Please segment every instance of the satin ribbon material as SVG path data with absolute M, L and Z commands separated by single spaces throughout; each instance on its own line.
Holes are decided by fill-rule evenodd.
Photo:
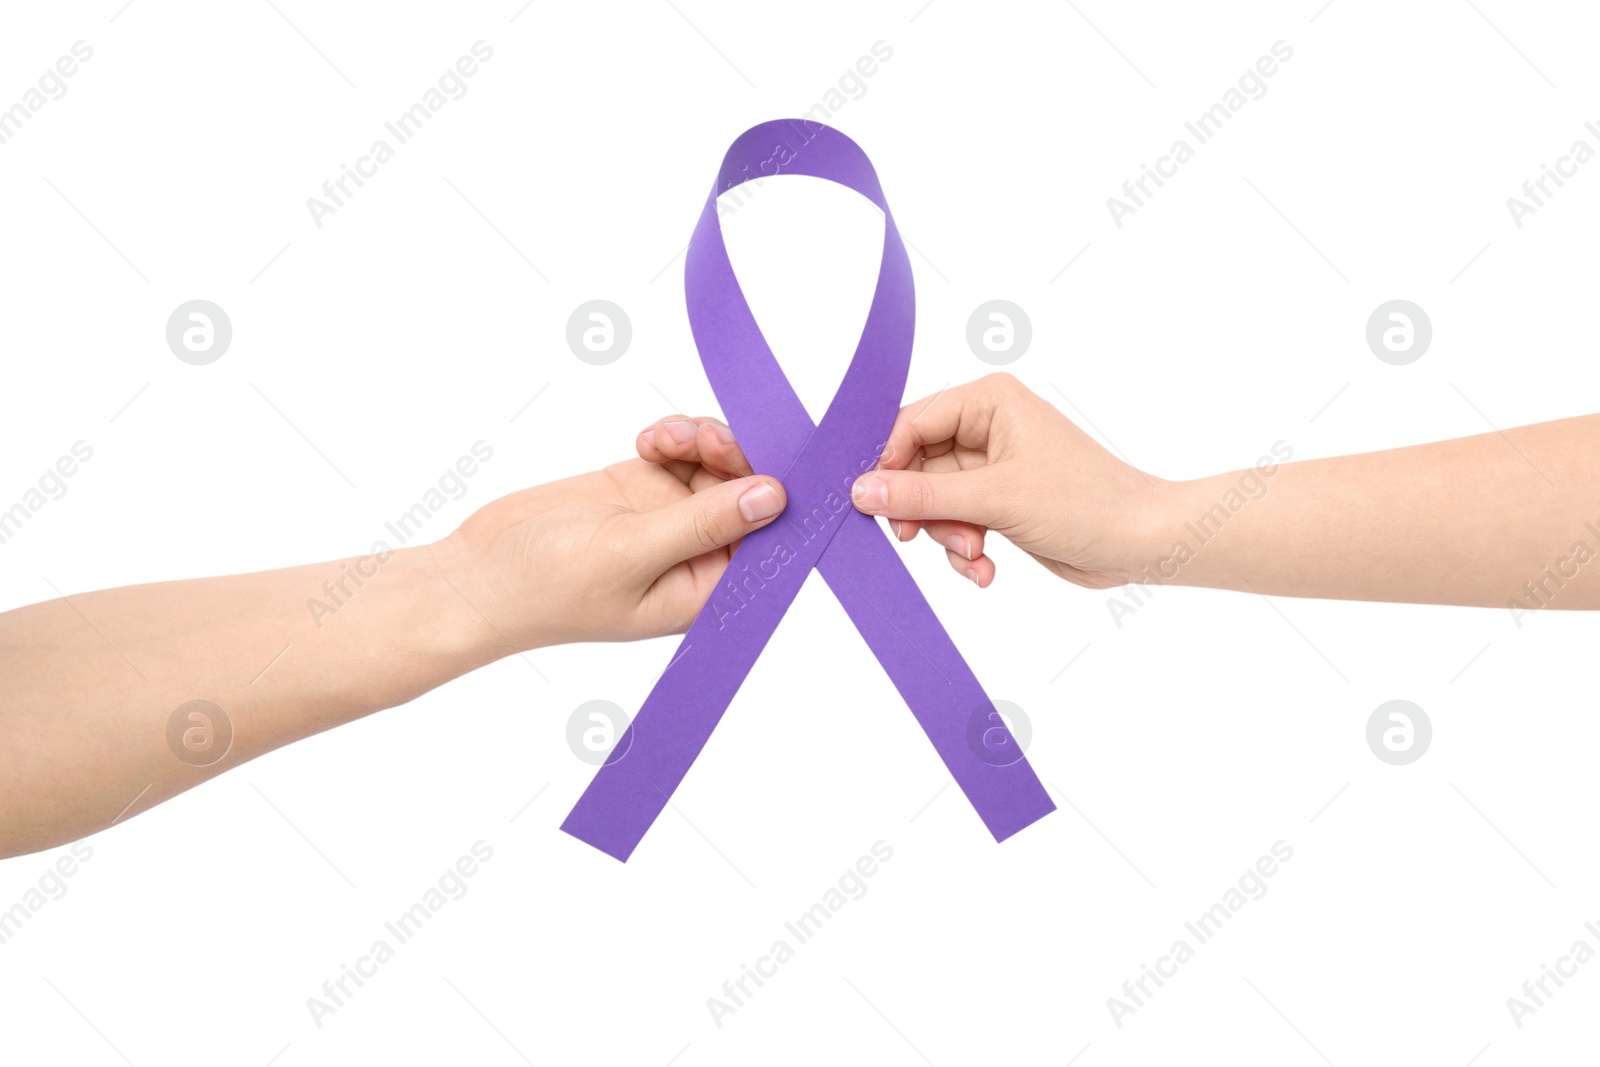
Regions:
M 879 525 L 849 503 L 854 478 L 875 466 L 903 397 L 912 348 L 915 302 L 911 265 L 873 167 L 858 145 L 833 128 L 803 120 L 776 120 L 749 129 L 728 150 L 685 257 L 685 289 L 691 328 L 708 380 L 754 470 L 779 476 L 787 492 L 787 508 L 774 523 L 743 538 L 720 584 L 691 627 L 640 711 L 562 825 L 562 830 L 625 862 L 695 761 L 811 570 L 818 570 L 908 705 L 945 765 L 997 842 L 1053 811 L 1054 805 Z M 717 196 L 745 181 L 782 174 L 808 175 L 844 184 L 884 211 L 883 259 L 870 311 L 854 356 L 819 426 L 813 423 L 775 359 L 743 296 L 719 229 Z

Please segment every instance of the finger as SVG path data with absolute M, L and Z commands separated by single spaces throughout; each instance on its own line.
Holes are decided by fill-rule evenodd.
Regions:
M 968 560 L 952 552 L 947 552 L 947 558 L 953 569 L 981 588 L 986 588 L 993 581 L 995 574 L 995 564 L 986 556 L 981 556 L 974 560 Z
M 954 519 L 981 526 L 1006 528 L 1006 503 L 995 484 L 994 467 L 984 467 L 968 471 L 933 473 L 896 470 L 878 470 L 861 476 L 852 487 L 852 503 L 866 514 L 901 519 Z
M 672 414 L 661 419 L 655 420 L 640 432 L 639 439 L 645 442 L 651 447 L 655 447 L 656 430 L 665 423 L 671 421 L 685 421 L 689 417 L 679 414 Z
M 672 416 L 658 421 L 645 431 L 645 435 L 649 436 L 652 444 L 659 453 L 668 459 L 699 463 L 700 459 L 695 442 L 698 431 L 698 421 L 682 416 Z
M 701 465 L 696 464 L 687 483 L 691 491 L 697 493 L 728 480 L 729 479 L 713 472 Z
M 754 472 L 730 429 L 719 420 L 711 417 L 689 417 L 674 415 L 655 422 L 640 433 L 640 456 L 658 462 L 678 461 L 703 465 L 721 478 L 747 477 Z
M 908 542 L 914 539 L 921 530 L 923 524 L 917 520 L 901 519 L 890 519 L 890 526 L 897 540 L 904 542 Z M 924 469 L 927 461 L 925 456 L 919 452 L 910 459 L 907 469 L 920 471 Z
M 730 428 L 719 420 L 708 418 L 699 423 L 695 444 L 699 460 L 705 468 L 724 478 L 735 478 L 751 476 L 754 472 Z
M 903 470 L 921 449 L 936 453 L 947 450 L 950 441 L 968 448 L 985 448 L 995 409 L 1007 393 L 1022 386 L 1011 375 L 1000 373 L 958 386 L 951 387 L 901 408 L 879 461 L 882 467 Z
M 681 416 L 670 416 L 668 420 L 663 420 L 646 428 L 637 435 L 635 445 L 638 455 L 645 460 L 662 466 L 686 484 L 690 483 L 692 477 L 699 468 L 696 463 L 671 455 L 657 444 L 658 428 L 662 422 L 681 418 Z
M 950 520 L 933 520 L 921 525 L 929 537 L 951 553 L 969 561 L 975 560 L 984 554 L 984 538 L 986 531 L 984 527 L 970 523 Z
M 782 510 L 786 501 L 781 484 L 771 477 L 759 476 L 719 483 L 672 504 L 647 512 L 632 512 L 618 517 L 623 554 L 651 575 L 658 575 L 676 564 L 724 547 L 772 521 Z
M 971 560 L 983 554 L 985 528 L 979 525 L 951 520 L 934 520 L 926 523 L 914 522 L 912 538 L 919 527 L 935 541 L 948 550 Z M 935 455 L 920 452 L 908 469 L 932 473 L 953 473 L 961 470 L 960 458 L 954 450 Z M 904 525 L 912 520 L 901 520 Z

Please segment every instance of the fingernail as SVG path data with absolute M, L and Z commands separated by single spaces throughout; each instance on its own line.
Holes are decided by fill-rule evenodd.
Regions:
M 899 520 L 891 520 L 890 524 L 893 532 L 897 540 L 903 540 L 902 525 Z
M 852 500 L 858 508 L 868 511 L 879 511 L 887 505 L 887 487 L 882 478 L 870 475 L 857 480 L 852 489 Z
M 977 585 L 982 586 L 975 568 L 968 568 L 965 573 L 967 578 Z
M 965 559 L 971 560 L 973 556 L 969 539 L 963 535 L 953 534 L 947 540 L 946 548 Z M 972 572 L 969 571 L 968 576 L 972 577 Z
M 663 427 L 677 443 L 684 444 L 692 441 L 696 432 L 695 424 L 685 421 L 666 422 Z
M 746 522 L 756 522 L 772 518 L 782 510 L 782 504 L 778 494 L 769 484 L 761 483 L 742 494 L 738 502 L 739 511 Z
M 726 445 L 732 445 L 735 440 L 733 433 L 730 428 L 724 425 L 712 423 L 710 426 L 713 432 L 720 442 Z
M 651 427 L 642 432 L 640 435 L 644 442 L 653 447 L 656 447 L 656 431 L 654 427 Z

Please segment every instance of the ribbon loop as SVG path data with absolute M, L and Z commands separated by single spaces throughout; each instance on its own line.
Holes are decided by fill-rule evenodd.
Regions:
M 1055 809 L 989 700 L 878 525 L 849 503 L 854 478 L 875 467 L 905 390 L 914 333 L 915 297 L 910 262 L 870 160 L 857 144 L 830 127 L 803 120 L 778 120 L 748 129 L 729 147 L 685 258 L 685 289 L 691 329 L 712 388 L 754 469 L 781 477 L 788 503 L 779 519 L 743 539 L 719 586 L 696 619 L 630 727 L 561 826 L 564 831 L 625 862 L 694 762 L 810 571 L 817 568 L 901 694 L 943 761 L 997 841 L 1002 840 Z M 754 320 L 728 258 L 717 214 L 717 196 L 745 181 L 782 174 L 803 174 L 838 182 L 861 194 L 885 212 L 883 254 L 871 308 L 851 363 L 820 424 L 813 424 Z M 974 744 L 972 724 L 981 722 L 985 744 Z

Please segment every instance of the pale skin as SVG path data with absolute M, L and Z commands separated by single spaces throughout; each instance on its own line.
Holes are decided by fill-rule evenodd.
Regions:
M 630 640 L 683 632 L 709 597 L 740 538 L 775 518 L 784 501 L 777 479 L 754 475 L 728 428 L 716 420 L 673 415 L 646 428 L 635 442 L 640 458 L 507 496 L 482 508 L 442 542 L 397 550 L 381 565 L 367 556 L 265 572 L 79 593 L 0 614 L 0 722 L 9 742 L 0 751 L 0 858 L 50 848 L 105 828 L 276 747 L 400 703 L 503 656 L 566 642 Z M 1600 416 L 1585 416 L 1383 452 L 1262 465 L 1189 481 L 1165 480 L 1121 461 L 1011 376 L 1000 373 L 903 407 L 877 469 L 857 481 L 852 501 L 865 513 L 886 518 L 901 542 L 926 533 L 958 573 L 987 588 L 997 575 L 985 539 L 999 532 L 1059 577 L 1096 590 L 1140 580 L 1291 596 L 1524 608 L 1600 608 L 1600 561 L 1575 558 L 1580 541 L 1600 550 L 1600 470 Z M 166 737 L 173 710 L 197 698 L 225 709 L 235 735 L 225 758 L 202 768 L 176 758 Z M 368 577 L 337 613 L 315 625 L 305 601 L 357 565 Z
M 1054 407 L 1007 374 L 995 374 L 903 407 L 878 469 L 857 480 L 852 497 L 860 510 L 888 518 L 902 541 L 924 531 L 944 547 L 953 568 L 985 588 L 995 579 L 995 563 L 983 552 L 986 533 L 999 532 L 1060 577 L 1089 588 L 1103 588 L 1141 581 L 1290 596 L 1507 608 L 1520 598 L 1528 610 L 1600 608 L 1600 561 L 1589 567 L 1580 557 L 1600 548 L 1585 522 L 1600 528 L 1600 414 L 1378 452 L 1275 464 L 1186 481 L 1169 481 L 1132 467 L 1103 448 Z M 1528 599 L 1527 581 L 1540 599 Z
M 46 849 L 104 829 L 272 749 L 421 695 L 432 688 L 504 656 L 566 642 L 631 640 L 684 631 L 705 602 L 741 537 L 771 521 L 783 507 L 782 485 L 771 477 L 724 478 L 698 463 L 633 461 L 518 492 L 484 506 L 441 542 L 395 550 L 386 561 L 364 556 L 263 572 L 75 593 L 0 615 L 0 858 Z M 235 735 L 224 759 L 203 768 L 178 759 L 167 740 L 168 721 L 180 706 L 198 698 L 224 709 Z M 315 620 L 306 603 L 356 567 L 368 576 L 335 614 Z

